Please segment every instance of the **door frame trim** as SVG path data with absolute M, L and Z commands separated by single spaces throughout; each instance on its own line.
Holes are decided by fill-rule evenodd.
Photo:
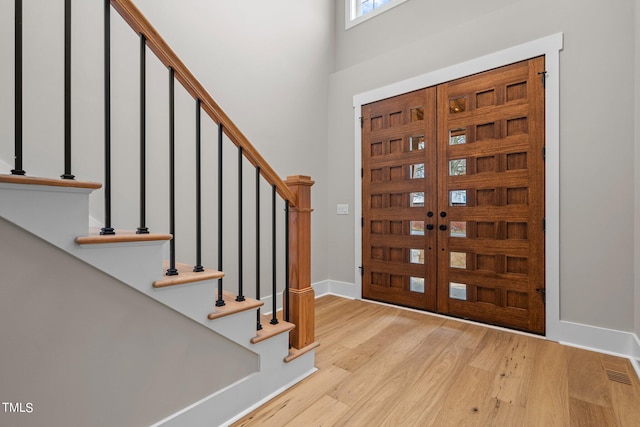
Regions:
M 446 82 L 535 57 L 544 55 L 546 72 L 545 115 L 545 144 L 546 148 L 545 177 L 545 208 L 546 230 L 545 235 L 546 337 L 552 340 L 561 341 L 563 336 L 560 318 L 560 259 L 559 244 L 560 230 L 559 226 L 560 214 L 559 182 L 560 178 L 559 161 L 560 126 L 559 113 L 559 60 L 560 52 L 563 48 L 563 32 L 548 36 L 444 68 L 359 94 L 353 96 L 355 140 L 355 170 L 358 171 L 362 166 L 361 148 L 362 138 L 360 119 L 362 105 Z M 360 173 L 355 173 L 355 199 L 354 206 L 355 228 L 355 259 L 357 264 L 354 268 L 355 298 L 362 299 L 362 281 L 359 266 L 362 262 L 362 231 L 361 227 L 362 207 L 362 190 Z

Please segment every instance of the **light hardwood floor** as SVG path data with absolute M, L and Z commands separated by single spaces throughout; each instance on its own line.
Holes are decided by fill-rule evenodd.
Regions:
M 316 301 L 316 337 L 322 343 L 316 352 L 316 373 L 238 421 L 233 426 L 557 426 L 640 426 L 640 382 L 628 360 L 565 346 L 537 338 L 368 302 L 325 296 Z M 620 372 L 631 381 L 631 386 L 608 379 L 607 373 Z

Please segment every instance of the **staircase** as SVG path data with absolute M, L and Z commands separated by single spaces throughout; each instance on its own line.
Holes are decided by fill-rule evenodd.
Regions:
M 156 301 L 207 328 L 212 340 L 236 343 L 233 352 L 222 358 L 229 360 L 257 357 L 257 368 L 247 375 L 221 387 L 171 415 L 158 414 L 154 425 L 175 426 L 223 425 L 314 372 L 314 350 L 318 344 L 314 339 L 313 291 L 310 285 L 310 191 L 313 181 L 307 176 L 293 176 L 284 181 L 277 175 L 130 0 L 105 0 L 105 68 L 109 70 L 111 13 L 113 8 L 140 37 L 141 55 L 141 123 L 139 189 L 139 223 L 137 229 L 121 230 L 112 225 L 112 201 L 131 199 L 113 189 L 111 145 L 111 115 L 108 71 L 105 86 L 104 184 L 77 180 L 71 171 L 72 148 L 70 128 L 65 133 L 63 174 L 60 179 L 27 176 L 28 164 L 23 165 L 21 34 L 23 30 L 21 16 L 22 0 L 16 0 L 16 81 L 15 164 L 10 174 L 0 174 L 0 218 L 64 251 L 69 259 L 79 259 Z M 174 136 L 174 99 L 170 96 L 170 157 L 169 161 L 170 183 L 166 191 L 169 204 L 159 216 L 168 218 L 168 230 L 157 231 L 148 226 L 150 214 L 146 206 L 149 198 L 147 147 L 144 116 L 146 92 L 156 91 L 145 83 L 145 54 L 150 49 L 170 72 L 170 91 L 175 94 L 174 82 L 179 83 L 196 102 L 197 127 L 196 174 L 195 187 L 182 188 L 175 171 L 176 142 Z M 205 168 L 217 168 L 217 222 L 209 225 L 203 213 L 210 202 L 203 199 L 202 163 L 200 133 L 201 111 L 210 117 L 218 131 L 217 166 L 204 161 Z M 228 161 L 223 161 L 223 140 L 237 147 L 237 182 L 230 186 L 239 193 L 235 196 L 238 218 L 233 224 L 238 239 L 229 244 L 224 194 L 228 194 Z M 105 210 L 103 223 L 89 217 L 96 199 L 93 192 L 102 192 Z M 243 182 L 247 162 L 255 168 L 255 186 L 249 189 Z M 271 214 L 263 212 L 261 197 L 267 184 L 271 191 Z M 182 192 L 194 193 L 195 203 L 187 207 L 175 201 Z M 243 205 L 248 193 L 255 201 L 252 214 L 246 214 Z M 69 100 L 65 104 L 65 125 L 69 126 L 72 118 Z M 214 360 L 210 369 L 225 370 L 225 360 Z M 204 267 L 203 261 L 218 257 L 218 268 Z M 65 35 L 70 38 L 70 10 L 66 9 Z M 284 200 L 284 216 L 276 210 L 276 196 Z M 270 248 L 265 251 L 265 231 L 271 224 Z M 136 399 L 124 390 L 111 390 L 125 399 Z M 190 240 L 191 249 L 175 244 L 178 239 Z M 50 414 L 41 414 L 54 423 L 65 421 Z M 232 264 L 234 272 L 230 279 L 222 270 Z M 208 232 L 217 228 L 216 242 L 211 243 Z M 272 275 L 271 286 L 263 282 L 268 272 Z M 191 229 L 184 238 L 175 231 Z M 181 252 L 190 263 L 180 263 Z M 247 227 L 245 216 L 255 220 Z M 67 69 L 67 86 L 72 83 Z M 245 281 L 255 286 L 248 291 Z M 3 251 L 11 251 L 7 241 Z M 245 272 L 254 273 L 248 281 Z M 108 418 L 105 425 L 115 425 Z M 100 227 L 89 227 L 97 221 Z M 68 86 L 64 97 L 70 96 Z M 127 425 L 120 419 L 117 425 Z M 258 241 L 246 243 L 253 237 Z

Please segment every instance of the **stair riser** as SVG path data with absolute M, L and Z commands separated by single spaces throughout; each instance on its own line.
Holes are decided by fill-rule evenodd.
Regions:
M 240 344 L 256 352 L 256 346 L 250 343 L 250 339 L 256 335 L 256 331 L 257 319 L 256 310 L 250 310 L 241 312 L 210 321 L 208 321 L 211 329 L 224 336 L 235 341 Z
M 268 394 L 280 387 L 282 383 L 292 381 L 307 372 L 310 366 L 313 366 L 315 358 L 315 349 L 309 352 L 289 363 L 285 363 L 284 359 L 288 354 L 289 334 L 285 333 L 273 337 L 267 340 L 254 345 L 254 349 L 261 355 L 260 366 L 262 372 L 269 372 L 275 375 L 265 375 L 261 377 L 261 387 L 264 394 Z
M 45 240 L 67 251 L 72 250 L 75 246 L 74 240 L 78 236 L 87 234 L 88 229 L 89 207 L 89 195 L 92 190 L 82 189 L 64 188 L 4 183 L 0 183 L 0 216 L 27 230 Z
M 162 278 L 164 273 L 162 268 L 163 256 L 163 247 L 168 243 L 164 241 L 152 241 L 148 242 L 124 243 L 80 245 L 75 244 L 70 252 L 79 258 L 123 282 L 147 294 L 151 292 L 153 281 Z

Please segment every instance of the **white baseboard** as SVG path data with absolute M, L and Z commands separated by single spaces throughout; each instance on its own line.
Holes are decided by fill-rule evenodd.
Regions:
M 640 379 L 640 340 L 636 334 L 629 332 L 615 330 L 588 325 L 565 321 L 556 321 L 547 323 L 547 338 L 569 346 L 582 348 L 616 356 L 629 358 Z M 326 280 L 312 284 L 317 297 L 325 295 L 334 295 L 351 299 L 360 299 L 360 291 L 354 283 L 350 283 L 330 280 Z
M 351 299 L 360 299 L 360 291 L 355 284 L 351 283 L 332 280 L 326 280 L 312 284 L 316 297 L 327 295 L 335 295 Z
M 267 396 L 258 401 L 260 387 L 259 374 L 253 374 L 188 406 L 151 426 L 152 427 L 174 427 L 186 425 L 193 426 L 203 426 L 208 425 L 228 426 L 273 398 L 282 393 L 315 372 L 318 368 L 314 368 L 301 375 Z M 255 402 L 249 408 L 245 406 L 250 402 Z M 229 420 L 225 418 L 235 413 Z M 225 417 L 220 421 L 221 414 Z M 246 408 L 239 412 L 239 408 Z
M 352 283 L 343 282 L 331 280 L 325 280 L 323 281 L 314 283 L 310 286 L 314 289 L 315 297 L 326 295 L 335 295 L 352 299 L 360 299 L 359 289 Z M 259 299 L 264 303 L 260 313 L 269 314 L 272 312 L 272 305 L 273 303 L 272 296 L 267 296 Z M 281 292 L 276 294 L 276 307 L 278 311 L 282 309 L 283 293 Z
M 634 342 L 634 346 L 635 352 L 634 357 L 630 358 L 632 364 L 638 376 L 639 379 L 640 377 L 640 339 L 637 334 L 633 334 Z
M 565 321 L 559 321 L 553 335 L 553 339 L 563 344 L 590 349 L 613 355 L 619 355 L 631 358 L 638 358 L 640 349 L 637 337 L 632 333 L 594 326 Z
M 640 377 L 640 359 L 634 358 L 631 359 L 631 362 L 632 366 L 633 366 L 638 377 L 639 379 Z
M 313 369 L 305 373 L 288 384 L 270 394 L 244 411 L 238 414 L 232 418 L 223 423 L 222 426 L 228 426 L 232 424 L 253 411 L 275 397 L 279 395 L 296 384 L 317 371 L 317 368 L 313 368 Z
M 242 408 L 237 402 L 237 396 L 242 395 L 251 399 L 255 399 L 260 394 L 255 391 L 259 389 L 259 378 L 258 374 L 253 374 L 212 394 L 155 423 L 151 427 L 169 426 L 178 425 L 185 422 L 194 422 L 189 418 L 194 416 L 193 413 L 207 413 L 209 420 L 218 425 L 223 425 L 220 419 L 216 421 L 216 417 L 215 413 L 216 409 L 225 408 L 225 411 L 230 410 L 226 407 L 237 408 Z M 232 408 L 229 413 L 234 413 Z

